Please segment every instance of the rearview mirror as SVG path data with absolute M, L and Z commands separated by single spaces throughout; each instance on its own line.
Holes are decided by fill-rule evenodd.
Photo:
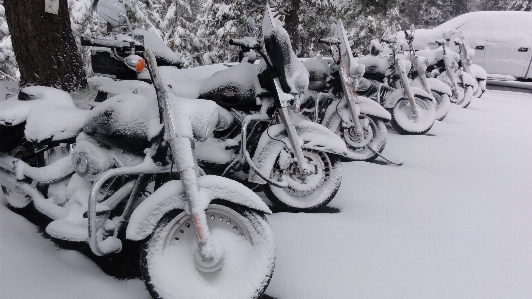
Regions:
M 113 0 L 99 0 L 96 11 L 103 19 L 112 25 L 115 26 L 121 25 L 125 23 L 127 18 L 127 11 L 125 7 L 121 4 Z

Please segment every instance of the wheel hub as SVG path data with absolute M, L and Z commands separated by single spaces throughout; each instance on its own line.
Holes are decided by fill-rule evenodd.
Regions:
M 350 146 L 356 148 L 362 148 L 368 145 L 372 140 L 374 136 L 373 135 L 373 131 L 369 125 L 362 129 L 362 134 L 357 134 L 352 126 L 352 128 L 344 128 L 344 132 L 343 132 L 346 143 Z
M 284 172 L 289 182 L 289 190 L 295 194 L 302 193 L 311 192 L 321 186 L 327 177 L 330 165 L 326 165 L 326 158 L 322 158 L 319 154 L 312 152 L 304 151 L 303 153 L 309 166 L 314 167 L 314 170 L 312 174 L 305 174 L 300 171 L 296 162 L 292 162 L 288 168 Z
M 222 267 L 223 262 L 224 258 L 223 255 L 208 260 L 204 260 L 201 256 L 199 249 L 195 251 L 194 258 L 194 264 L 197 270 L 206 273 L 212 273 L 217 271 L 221 269 Z

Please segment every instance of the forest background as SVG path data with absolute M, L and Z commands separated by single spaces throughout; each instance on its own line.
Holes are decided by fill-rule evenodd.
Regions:
M 291 37 L 293 49 L 299 57 L 310 57 L 328 52 L 316 42 L 329 34 L 331 24 L 341 18 L 348 33 L 355 54 L 366 54 L 370 39 L 379 38 L 387 28 L 407 29 L 413 24 L 417 28 L 432 28 L 452 18 L 465 13 L 484 10 L 512 10 L 531 11 L 532 0 L 341 0 L 268 0 L 274 9 Z M 234 61 L 238 60 L 238 49 L 228 43 L 229 39 L 247 36 L 246 20 L 251 17 L 260 26 L 266 0 L 116 0 L 125 6 L 128 11 L 128 16 L 134 28 L 146 29 L 158 36 L 175 52 L 179 54 L 184 67 L 192 67 L 205 64 Z M 92 10 L 93 0 L 68 0 L 72 29 L 78 43 L 81 36 L 99 36 L 108 32 L 107 23 Z M 5 16 L 4 1 L 0 0 L 0 67 L 1 75 L 6 75 L 16 78 L 20 76 L 11 42 L 11 38 Z M 77 44 L 86 68 L 87 74 L 91 75 L 90 58 L 90 50 Z

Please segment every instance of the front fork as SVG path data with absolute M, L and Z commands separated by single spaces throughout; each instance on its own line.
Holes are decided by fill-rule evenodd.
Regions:
M 451 82 L 452 92 L 453 90 L 454 97 L 458 100 L 459 93 L 458 92 L 458 87 L 454 73 L 451 68 L 450 65 L 450 63 L 448 58 L 445 54 L 444 58 L 445 70 L 448 77 Z
M 305 159 L 299 137 L 298 137 L 294 122 L 287 107 L 282 107 L 277 109 L 281 120 L 286 129 L 289 140 L 294 154 L 297 160 L 297 164 L 299 169 L 302 174 L 313 174 L 313 169 L 309 163 Z
M 284 93 L 280 85 L 279 79 L 275 77 L 274 84 L 279 100 L 280 104 L 280 108 L 277 109 L 280 116 L 282 122 L 286 129 L 289 140 L 294 154 L 297 160 L 297 164 L 300 172 L 303 174 L 313 174 L 313 169 L 310 164 L 308 164 L 303 154 L 302 148 L 300 142 L 297 132 L 295 128 L 295 124 L 291 115 L 288 109 L 289 101 L 295 97 L 291 94 Z M 299 110 L 298 103 L 300 97 L 296 96 L 297 97 L 295 102 L 297 110 Z
M 421 84 L 423 88 L 428 94 L 432 96 L 432 91 L 427 81 L 426 74 L 426 66 L 420 62 L 419 61 L 417 56 L 414 56 L 413 63 L 414 64 L 414 68 L 417 72 L 417 74 L 420 80 Z
M 398 73 L 401 81 L 411 105 L 411 111 L 414 116 L 418 116 L 417 105 L 415 101 L 414 96 L 414 95 L 410 87 L 410 86 L 406 72 L 403 66 L 398 58 L 396 58 L 395 63 L 396 69 L 396 73 Z
M 217 263 L 221 257 L 220 253 L 215 250 L 216 249 L 210 236 L 210 231 L 207 224 L 207 217 L 203 205 L 200 204 L 200 191 L 198 185 L 197 179 L 199 175 L 199 170 L 196 159 L 194 154 L 195 142 L 192 138 L 192 132 L 183 132 L 182 127 L 177 125 L 178 121 L 174 119 L 176 115 L 180 114 L 173 110 L 166 93 L 166 90 L 161 81 L 154 55 L 151 51 L 146 51 L 151 68 L 152 78 L 156 88 L 158 101 L 163 113 L 162 113 L 166 136 L 165 137 L 169 142 L 170 147 L 178 172 L 180 172 L 180 179 L 187 199 L 189 211 L 185 211 L 192 217 L 197 237 L 198 245 L 198 252 L 202 261 L 197 262 L 208 264 Z
M 343 92 L 348 104 L 349 111 L 351 112 L 352 121 L 354 125 L 354 133 L 357 138 L 362 138 L 364 134 L 364 130 L 359 117 L 361 113 L 360 108 L 357 104 L 355 100 L 356 96 L 352 89 L 350 87 L 348 74 L 342 65 L 340 65 L 340 75 Z M 356 88 L 358 87 L 359 79 L 355 77 L 353 86 Z

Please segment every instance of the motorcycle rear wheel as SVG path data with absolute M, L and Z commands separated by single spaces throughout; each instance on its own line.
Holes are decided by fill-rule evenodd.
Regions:
M 322 152 L 303 149 L 303 153 L 308 162 L 316 166 L 316 173 L 311 175 L 306 176 L 300 173 L 297 166 L 294 162 L 283 173 L 274 171 L 272 176 L 275 180 L 279 180 L 279 177 L 289 181 L 289 187 L 285 188 L 276 187 L 268 184 L 264 186 L 264 193 L 270 201 L 286 210 L 300 212 L 310 211 L 326 205 L 334 198 L 340 186 L 342 178 L 342 170 L 340 157 Z
M 414 100 L 417 105 L 418 109 L 417 108 L 418 113 L 417 117 L 412 114 L 410 100 L 404 98 L 400 99 L 391 110 L 392 119 L 391 124 L 394 129 L 401 134 L 408 135 L 419 135 L 424 134 L 431 129 L 435 121 L 435 110 L 433 102 L 431 100 L 415 97 Z
M 151 236 L 143 245 L 141 249 L 141 268 L 146 286 L 153 298 L 162 299 L 191 298 L 189 299 L 218 298 L 233 298 L 238 299 L 259 298 L 268 285 L 273 271 L 275 258 L 273 234 L 269 225 L 264 217 L 255 211 L 223 201 L 216 203 L 211 203 L 206 210 L 207 222 L 216 250 L 221 256 L 221 261 L 212 268 L 206 268 L 198 262 L 200 258 L 197 252 L 197 237 L 191 217 L 181 210 L 177 210 L 170 212 L 161 219 Z

